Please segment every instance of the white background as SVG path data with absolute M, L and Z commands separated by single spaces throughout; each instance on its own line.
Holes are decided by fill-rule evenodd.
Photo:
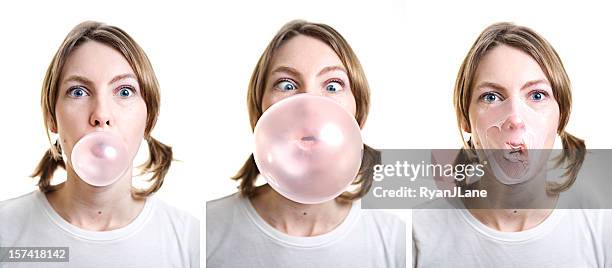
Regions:
M 603 3 L 580 1 L 564 3 L 557 1 L 431 1 L 414 3 L 399 1 L 261 1 L 175 2 L 167 3 L 111 1 L 22 2 L 0 7 L 0 143 L 0 201 L 34 190 L 35 180 L 28 178 L 44 151 L 48 148 L 39 105 L 41 83 L 47 66 L 60 43 L 72 27 L 83 20 L 97 20 L 123 28 L 143 47 L 151 60 L 162 88 L 161 114 L 153 136 L 173 147 L 177 158 L 158 197 L 203 219 L 205 202 L 236 192 L 237 183 L 229 179 L 240 167 L 251 151 L 252 140 L 246 107 L 246 90 L 251 73 L 259 57 L 275 33 L 284 23 L 297 18 L 326 23 L 338 30 L 348 41 L 361 61 L 372 89 L 372 106 L 363 134 L 365 142 L 376 148 L 458 148 L 460 144 L 452 102 L 453 85 L 460 63 L 479 33 L 492 22 L 509 21 L 531 27 L 544 36 L 558 52 L 572 81 L 574 98 L 573 111 L 568 128 L 569 132 L 585 139 L 589 148 L 611 148 L 612 88 L 608 78 L 612 76 L 612 48 L 610 8 Z M 404 219 L 409 220 L 409 211 L 393 211 Z

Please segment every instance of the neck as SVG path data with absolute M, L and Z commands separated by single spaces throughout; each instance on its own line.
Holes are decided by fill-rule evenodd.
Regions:
M 131 172 L 127 172 L 116 182 L 111 185 L 102 187 L 95 187 L 86 183 L 79 178 L 69 166 L 67 172 L 67 180 L 59 186 L 57 190 L 46 194 L 48 201 L 56 212 L 63 218 L 70 223 L 85 230 L 98 231 L 107 231 L 117 229 L 126 226 L 136 218 L 144 206 L 144 200 L 139 200 L 134 198 L 131 193 Z
M 535 227 L 544 221 L 551 213 L 555 206 L 558 196 L 547 193 L 546 174 L 543 170 L 536 175 L 525 182 L 514 185 L 506 185 L 501 183 L 493 177 L 483 177 L 480 182 L 478 188 L 487 190 L 487 198 L 471 199 L 466 199 L 465 204 L 473 216 L 484 224 L 499 231 L 510 232 L 515 232 L 527 230 Z M 490 208 L 492 207 L 497 209 L 477 209 L 480 208 Z
M 256 191 L 256 195 L 250 200 L 258 214 L 268 223 L 278 230 L 287 234 L 295 236 L 315 236 L 330 232 L 343 222 L 351 208 L 351 202 L 342 202 L 335 200 L 328 201 L 320 204 L 303 204 L 292 201 L 279 194 L 268 185 L 260 186 Z
M 504 232 L 518 232 L 528 230 L 537 226 L 543 222 L 552 212 L 552 209 L 473 209 L 468 210 L 474 217 L 487 226 L 493 229 Z

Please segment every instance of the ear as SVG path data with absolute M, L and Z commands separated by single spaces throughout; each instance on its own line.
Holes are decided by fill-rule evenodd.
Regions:
M 54 124 L 53 120 L 49 120 L 47 123 L 48 127 L 49 125 L 49 129 L 52 133 L 57 134 L 58 134 L 57 127 L 55 123 Z
M 464 121 L 461 125 L 462 132 L 463 131 L 467 133 L 471 134 L 471 126 L 470 128 L 469 123 L 465 122 Z

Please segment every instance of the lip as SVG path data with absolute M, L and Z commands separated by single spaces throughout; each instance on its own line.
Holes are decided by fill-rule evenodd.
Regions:
M 101 135 L 108 134 L 116 136 L 120 136 L 118 133 L 114 132 L 109 129 L 107 129 L 99 127 L 96 127 L 88 131 L 81 135 L 81 136 L 77 141 L 81 139 L 86 136 L 91 135 Z
M 302 141 L 313 141 L 313 142 L 317 140 L 316 137 L 315 137 L 311 135 L 309 136 L 305 136 L 300 139 Z
M 525 150 L 526 149 L 526 145 L 522 142 L 512 142 L 510 141 L 505 143 L 505 149 L 513 151 Z
M 311 135 L 305 135 L 301 137 L 297 139 L 296 138 L 296 143 L 299 148 L 303 150 L 307 150 L 311 149 L 319 143 L 319 141 L 315 136 Z
M 512 162 L 518 163 L 519 162 L 527 162 L 528 158 L 528 151 L 526 145 L 522 142 L 506 142 L 505 145 L 505 149 L 503 153 L 504 158 L 509 161 Z

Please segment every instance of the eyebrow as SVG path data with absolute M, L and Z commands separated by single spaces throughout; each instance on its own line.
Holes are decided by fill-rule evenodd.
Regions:
M 347 72 L 344 67 L 335 65 L 337 66 L 328 66 L 323 68 L 317 75 L 318 76 L 320 76 L 326 73 L 334 71 L 341 71 L 345 73 L 346 74 Z
M 550 86 L 549 82 L 545 79 L 539 79 L 537 80 L 533 80 L 526 82 L 522 87 L 521 85 L 521 90 L 523 90 L 537 84 L 545 84 L 549 86 Z M 499 90 L 506 90 L 506 88 L 496 83 L 486 81 L 481 83 L 475 88 L 479 89 L 485 87 L 490 87 Z
M 130 78 L 136 80 L 137 80 L 136 76 L 134 74 L 130 73 L 126 73 L 124 74 L 118 75 L 113 78 L 108 84 L 111 84 L 121 80 Z
M 534 85 L 541 84 L 545 84 L 549 86 L 550 86 L 550 84 L 547 80 L 543 79 L 538 79 L 540 80 L 534 80 L 526 82 L 521 88 L 522 89 L 524 89 L 530 87 Z
M 83 76 L 77 75 L 71 75 L 63 80 L 63 83 L 66 83 L 72 81 L 84 84 L 89 86 L 93 84 L 92 81 L 87 78 Z
M 294 76 L 299 77 L 300 75 L 299 71 L 298 71 L 294 68 L 286 66 L 280 66 L 276 68 L 270 73 L 275 73 L 284 72 Z M 328 66 L 323 68 L 316 76 L 320 76 L 326 73 L 334 71 L 343 71 L 341 72 L 347 73 L 347 72 L 344 67 L 335 65 L 336 66 Z
M 79 75 L 72 75 L 63 80 L 63 84 L 64 83 L 72 81 L 80 83 L 82 83 L 89 86 L 93 85 L 93 82 L 87 78 L 83 76 Z M 136 79 L 135 75 L 131 73 L 124 73 L 126 74 L 121 74 L 114 77 L 107 84 L 111 84 L 121 80 L 129 78 L 134 79 Z
M 278 73 L 287 73 L 293 76 L 299 77 L 300 75 L 300 73 L 294 68 L 286 66 L 279 66 L 272 71 L 271 74 Z

